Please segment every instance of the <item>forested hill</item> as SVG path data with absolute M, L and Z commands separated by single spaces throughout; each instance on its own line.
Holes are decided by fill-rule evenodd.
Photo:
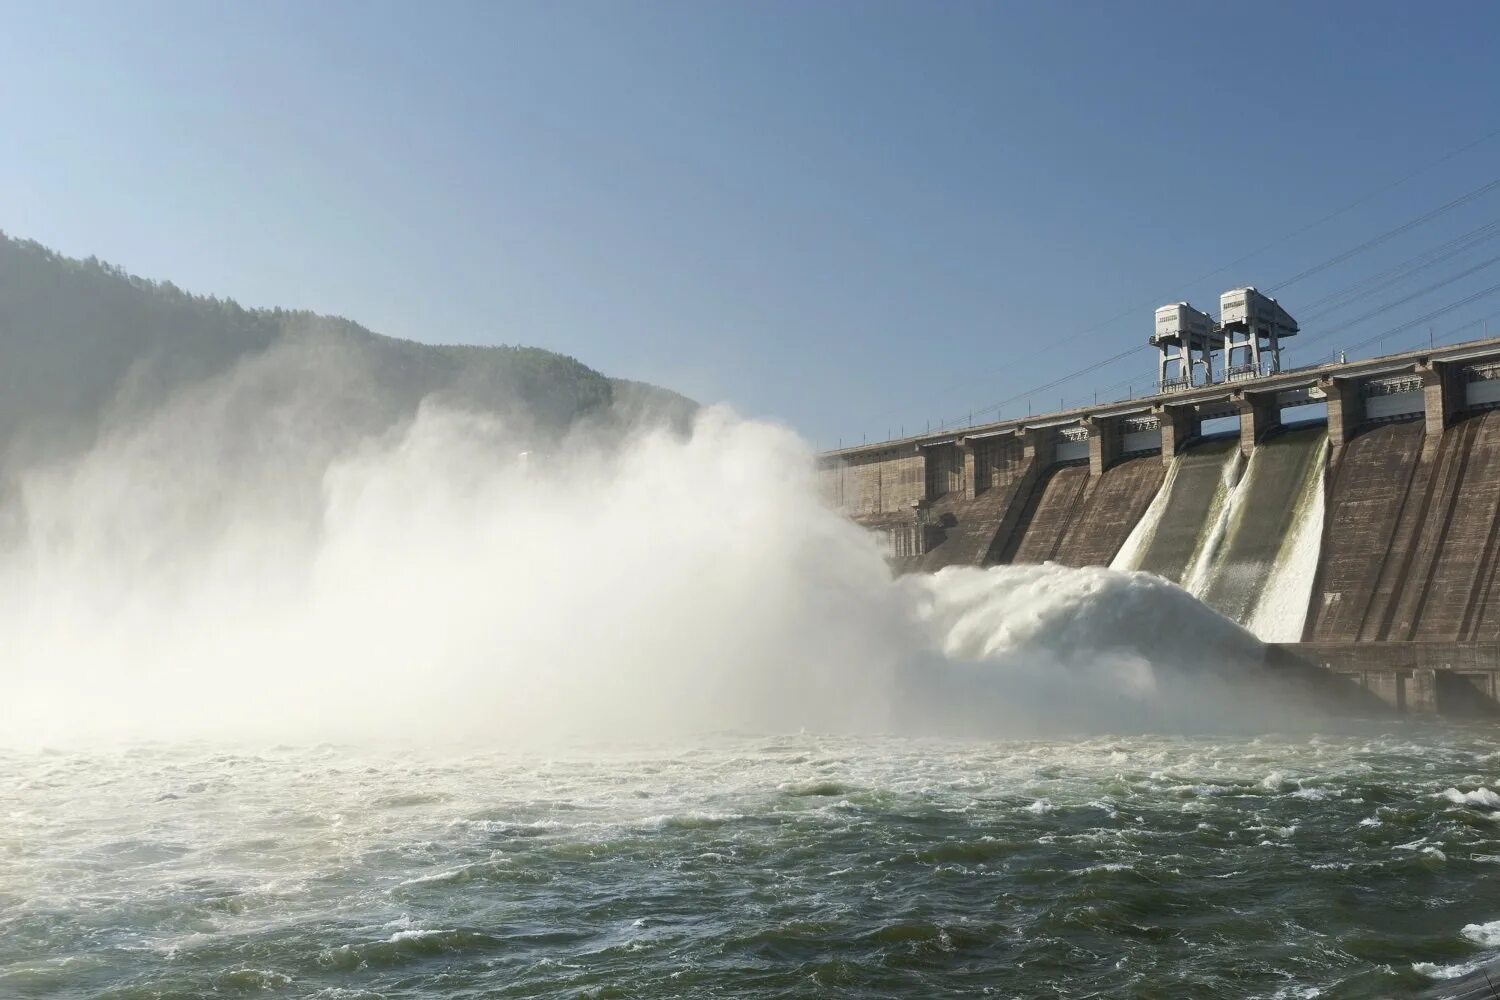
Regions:
M 357 370 L 386 412 L 404 411 L 432 396 L 503 413 L 524 412 L 540 433 L 558 433 L 585 418 L 610 419 L 647 413 L 681 424 L 696 406 L 683 396 L 642 383 L 611 379 L 570 357 L 531 347 L 434 345 L 382 336 L 346 319 L 280 309 L 247 309 L 230 300 L 187 293 L 172 284 L 142 279 L 97 259 L 73 260 L 33 242 L 0 235 L 0 436 L 9 441 L 21 430 L 45 437 L 91 435 L 101 416 L 119 406 L 123 394 L 140 401 L 229 369 L 243 359 L 284 343 L 309 345 L 313 363 Z

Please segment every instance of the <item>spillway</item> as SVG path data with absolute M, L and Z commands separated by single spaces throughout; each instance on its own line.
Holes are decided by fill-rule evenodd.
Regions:
M 1230 501 L 1231 511 L 1224 536 L 1198 594 L 1209 605 L 1242 624 L 1250 624 L 1285 558 L 1292 556 L 1290 543 L 1297 534 L 1303 519 L 1322 515 L 1321 493 L 1326 440 L 1325 426 L 1321 424 L 1285 430 L 1257 446 Z M 1300 595 L 1275 594 L 1279 601 L 1305 604 L 1313 580 L 1309 576 Z M 1300 614 L 1297 631 L 1301 631 Z
M 1414 492 L 1423 451 L 1424 435 L 1420 421 L 1377 425 L 1356 436 L 1340 450 L 1329 490 L 1327 530 L 1320 574 L 1314 597 L 1309 638 L 1319 641 L 1348 641 L 1383 631 L 1384 609 L 1395 586 L 1394 577 L 1405 550 L 1396 551 L 1397 536 L 1404 523 L 1407 537 L 1411 529 L 1407 508 Z
M 1286 532 L 1262 586 L 1259 599 L 1244 624 L 1259 638 L 1268 642 L 1295 642 L 1302 638 L 1308 617 L 1310 600 L 1318 569 L 1326 510 L 1326 477 L 1328 441 L 1325 434 L 1314 441 L 1305 465 L 1302 478 L 1289 509 Z
M 1209 540 L 1211 530 L 1233 487 L 1241 462 L 1238 435 L 1204 441 L 1177 457 L 1159 495 L 1142 521 L 1132 552 L 1123 552 L 1115 568 L 1147 571 L 1181 584 Z
M 1057 561 L 1070 566 L 1106 566 L 1110 564 L 1159 491 L 1165 474 L 1165 468 L 1158 454 L 1150 454 L 1124 460 L 1114 465 L 1098 477 L 1071 526 L 1056 557 Z
M 1419 640 L 1458 640 L 1493 635 L 1493 620 L 1490 596 L 1494 570 L 1498 503 L 1500 499 L 1500 412 L 1489 411 L 1464 420 L 1443 432 L 1429 478 L 1425 512 L 1399 599 L 1395 604 L 1388 638 Z
M 1291 641 L 1301 638 L 1317 565 L 1323 518 L 1323 470 L 1327 438 L 1322 424 L 1285 431 L 1266 440 L 1247 464 L 1241 454 L 1238 436 L 1204 440 L 1177 457 L 1161 491 L 1114 567 L 1148 571 L 1177 583 L 1266 640 Z
M 1030 460 L 1023 460 L 997 474 L 990 488 L 971 499 L 956 493 L 941 497 L 931 505 L 929 517 L 941 533 L 941 541 L 919 558 L 911 568 L 932 572 L 950 565 L 972 565 L 992 563 L 1000 558 L 994 547 L 1004 542 L 1004 527 L 1008 515 L 1029 483 Z
M 1022 510 L 1013 538 L 1010 552 L 1006 554 L 1006 562 L 1036 564 L 1057 560 L 1063 542 L 1089 484 L 1089 467 L 1085 464 L 1055 467 L 1045 472 L 1036 485 Z
M 1165 470 L 1158 455 L 1146 455 L 1122 460 L 1092 480 L 1087 465 L 1055 466 L 1036 486 L 1018 521 L 1006 561 L 1014 563 L 1040 563 L 1052 561 L 1074 566 L 1109 566 L 1160 489 Z
M 1463 418 L 1439 435 L 1427 435 L 1421 421 L 1381 425 L 1362 432 L 1347 444 L 1338 460 L 1330 492 L 1329 523 L 1308 637 L 1317 641 L 1464 640 L 1493 636 L 1500 627 L 1500 595 L 1495 592 L 1495 568 L 1500 547 L 1500 411 L 1490 410 Z

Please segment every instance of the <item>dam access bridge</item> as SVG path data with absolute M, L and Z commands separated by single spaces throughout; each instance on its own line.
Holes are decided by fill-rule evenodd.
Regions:
M 887 540 L 894 565 L 903 572 L 932 572 L 948 566 L 1046 562 L 1147 570 L 1172 580 L 1273 644 L 1273 652 L 1334 671 L 1381 703 L 1401 711 L 1500 714 L 1500 378 L 1500 337 L 1361 360 L 1281 370 L 1278 340 L 1297 331 L 1289 316 L 1279 329 L 1223 330 L 1182 312 L 1183 337 L 1152 337 L 1162 353 L 1160 390 L 1154 395 L 830 451 L 817 457 L 823 499 Z

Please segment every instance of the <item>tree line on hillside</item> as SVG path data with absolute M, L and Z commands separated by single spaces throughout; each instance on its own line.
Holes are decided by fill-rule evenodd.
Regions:
M 170 282 L 143 279 L 95 258 L 72 259 L 33 242 L 0 234 L 0 441 L 84 442 L 97 431 L 102 419 L 122 407 L 147 406 L 179 388 L 232 369 L 236 364 L 281 344 L 306 347 L 308 363 L 359 372 L 372 414 L 395 415 L 411 411 L 422 399 L 436 397 L 467 407 L 500 413 L 523 412 L 536 433 L 556 436 L 583 420 L 618 421 L 620 412 L 649 413 L 682 427 L 697 405 L 677 394 L 647 384 L 609 378 L 570 357 L 533 347 L 435 345 L 383 336 L 347 319 L 285 309 L 247 309 L 230 299 L 187 293 Z

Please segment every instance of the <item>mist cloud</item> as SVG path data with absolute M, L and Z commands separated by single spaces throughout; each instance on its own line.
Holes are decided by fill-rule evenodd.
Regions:
M 285 344 L 177 393 L 161 405 L 116 415 L 86 452 L 17 470 L 12 535 L 0 560 L 0 631 L 9 679 L 0 724 L 16 740 L 186 738 L 531 740 L 564 735 L 633 736 L 719 729 L 941 730 L 951 724 L 1033 729 L 1062 691 L 1075 711 L 1056 713 L 1071 726 L 1202 709 L 1201 697 L 1163 696 L 1160 670 L 1216 675 L 1227 661 L 1254 658 L 1250 637 L 1166 582 L 1141 575 L 1048 567 L 1001 567 L 893 580 L 876 539 L 817 501 L 809 448 L 788 429 L 707 409 L 687 436 L 647 425 L 623 434 L 581 430 L 562 440 L 538 440 L 521 414 L 477 413 L 431 397 L 406 414 L 370 406 L 359 371 Z

